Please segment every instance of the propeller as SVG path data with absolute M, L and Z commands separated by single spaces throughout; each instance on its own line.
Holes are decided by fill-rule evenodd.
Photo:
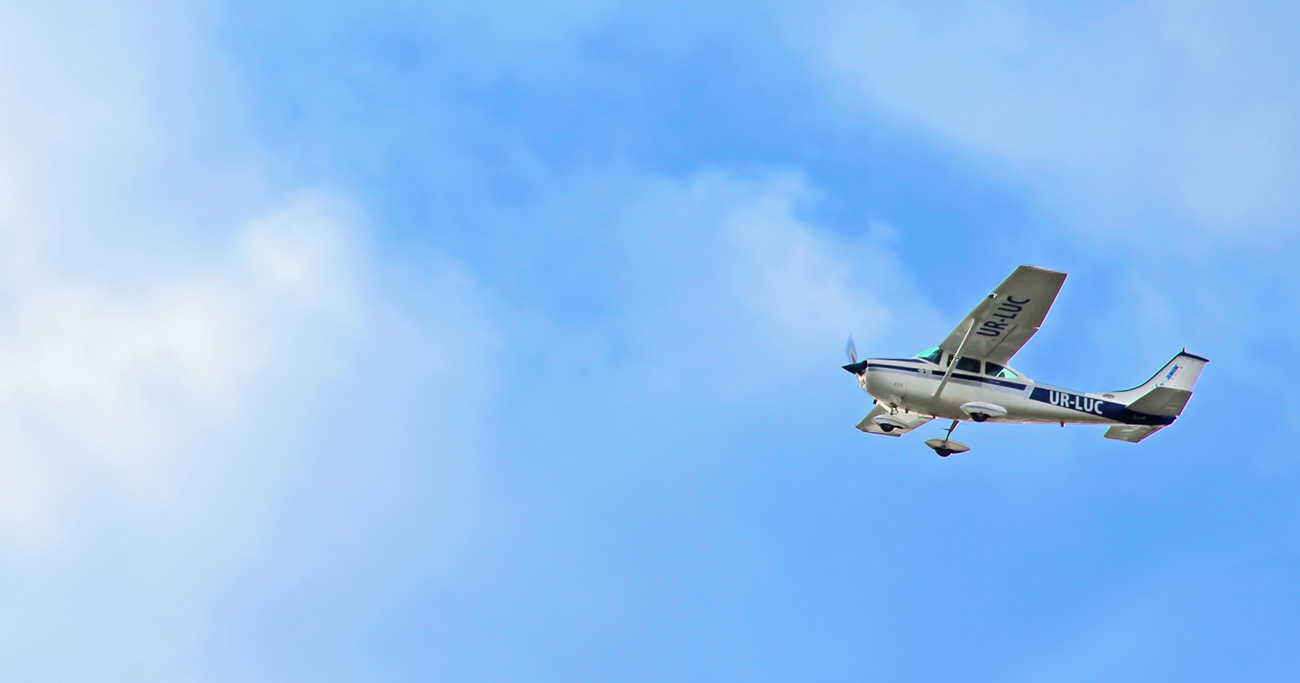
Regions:
M 859 362 L 857 357 L 856 346 L 851 335 L 847 342 L 845 351 L 850 363 L 844 366 L 844 369 L 856 375 L 863 375 L 866 371 L 868 361 L 863 361 Z

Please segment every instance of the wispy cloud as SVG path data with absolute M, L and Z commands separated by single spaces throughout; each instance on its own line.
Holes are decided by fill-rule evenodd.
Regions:
M 1210 233 L 1271 232 L 1291 225 L 1300 215 L 1300 204 L 1287 189 L 1300 177 L 1300 131 L 1294 123 L 1300 102 L 1284 84 L 1293 81 L 1298 65 L 1289 55 L 1286 27 L 1296 22 L 1295 12 L 1272 3 L 1191 5 L 1155 2 L 1076 9 L 1012 2 L 933 7 L 885 2 L 866 5 L 828 4 L 796 21 L 800 39 L 831 88 L 854 106 L 889 112 L 988 159 L 989 168 L 1042 190 L 1051 201 L 1067 200 L 1069 212 L 1082 212 L 1079 227 L 1119 239 L 1145 223 L 1164 233 L 1178 225 L 1191 225 Z

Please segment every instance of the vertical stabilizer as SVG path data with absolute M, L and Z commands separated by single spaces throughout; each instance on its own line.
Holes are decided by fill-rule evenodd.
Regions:
M 1141 386 L 1126 391 L 1114 392 L 1114 400 L 1128 404 L 1129 409 L 1149 414 L 1175 416 L 1181 413 L 1191 395 L 1192 390 L 1208 360 L 1202 357 L 1188 353 L 1184 350 L 1178 354 L 1150 379 Z
M 1191 391 L 1208 361 L 1207 359 L 1182 351 L 1171 360 L 1152 380 L 1156 382 L 1155 387 L 1163 387 Z

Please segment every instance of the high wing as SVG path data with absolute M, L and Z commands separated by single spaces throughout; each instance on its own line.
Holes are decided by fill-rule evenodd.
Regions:
M 888 433 L 884 431 L 875 423 L 874 418 L 888 413 L 889 409 L 878 404 L 856 427 L 860 430 L 867 433 L 891 436 L 901 436 L 931 421 L 933 417 L 911 413 L 905 413 L 900 411 L 891 417 L 907 425 L 907 428 L 896 428 Z
M 970 313 L 939 346 L 951 354 L 1006 364 L 1038 330 L 1051 307 L 1066 277 L 1064 273 L 1031 266 L 1022 265 Z

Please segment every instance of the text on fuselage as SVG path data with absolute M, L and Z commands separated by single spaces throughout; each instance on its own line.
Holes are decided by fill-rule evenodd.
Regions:
M 1000 302 L 998 306 L 990 317 L 1000 319 L 998 320 L 991 319 L 984 321 L 976 332 L 977 335 L 989 337 L 998 337 L 1009 327 L 1011 323 L 1032 299 L 1016 300 L 1012 295 L 1007 295 L 1004 301 Z
M 1061 391 L 1049 390 L 1048 402 L 1052 405 L 1068 408 L 1084 412 L 1094 413 L 1098 415 L 1102 415 L 1103 400 L 1090 398 Z

